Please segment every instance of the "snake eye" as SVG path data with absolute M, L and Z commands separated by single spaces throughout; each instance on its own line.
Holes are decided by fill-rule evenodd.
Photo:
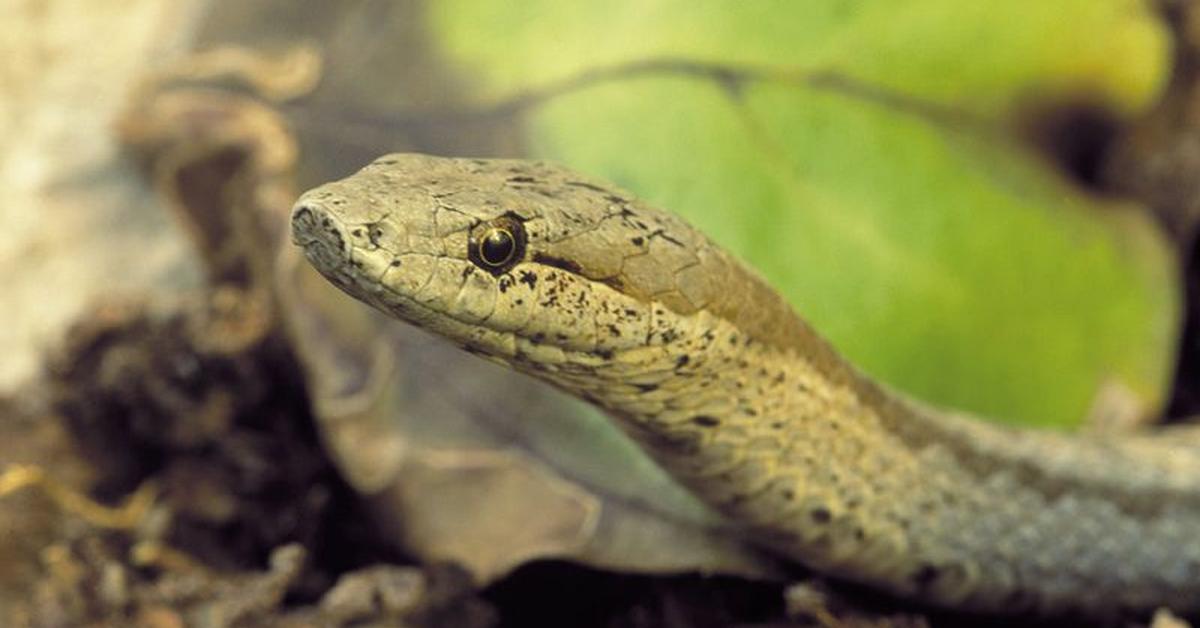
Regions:
M 516 242 L 512 232 L 500 227 L 493 227 L 486 232 L 479 242 L 479 259 L 488 266 L 499 267 L 503 266 L 513 259 L 516 249 Z
M 525 255 L 525 233 L 521 220 L 511 215 L 505 215 L 477 227 L 469 241 L 468 258 L 477 266 L 497 276 L 506 272 Z

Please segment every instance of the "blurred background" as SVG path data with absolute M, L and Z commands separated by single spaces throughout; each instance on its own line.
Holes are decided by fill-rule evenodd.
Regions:
M 14 625 L 505 625 L 712 625 L 818 621 L 823 612 L 905 626 L 938 620 L 893 602 L 832 608 L 808 575 L 759 553 L 649 461 L 596 411 L 366 311 L 310 274 L 285 239 L 291 200 L 306 188 L 352 173 L 386 152 L 548 159 L 612 182 L 657 205 L 678 212 L 753 266 L 860 369 L 914 396 L 1006 422 L 1049 429 L 1114 429 L 1194 412 L 1193 249 L 1200 156 L 1194 89 L 1199 18 L 1188 2 L 1116 0 L 1015 1 L 988 7 L 948 0 L 765 2 L 645 0 L 596 3 L 479 0 L 314 2 L 189 0 L 0 0 L 0 295 L 0 462 L 11 466 L 0 479 L 0 624 Z

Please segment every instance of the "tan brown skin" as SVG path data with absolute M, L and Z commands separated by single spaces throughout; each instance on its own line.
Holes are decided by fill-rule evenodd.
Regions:
M 602 408 L 687 487 L 745 527 L 752 538 L 818 570 L 947 607 L 1002 612 L 1081 613 L 1098 619 L 1165 606 L 1181 611 L 1200 609 L 1200 448 L 1194 430 L 1084 437 L 1010 429 L 914 403 L 868 380 L 843 360 L 761 279 L 676 216 L 649 206 L 623 191 L 554 165 L 514 160 L 472 160 L 389 154 L 353 176 L 307 192 L 293 210 L 293 238 L 317 269 L 350 295 L 478 354 L 549 382 Z

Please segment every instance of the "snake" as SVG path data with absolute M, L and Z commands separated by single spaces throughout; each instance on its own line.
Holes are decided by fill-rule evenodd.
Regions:
M 840 355 L 761 276 L 681 218 L 611 184 L 551 163 L 512 159 L 469 159 L 398 153 L 385 155 L 356 173 L 305 192 L 291 210 L 291 237 L 313 267 L 344 292 L 394 318 L 418 326 L 474 354 L 542 380 L 598 407 L 680 483 L 735 524 L 750 541 L 817 572 L 939 607 L 977 612 L 1114 617 L 1165 607 L 1181 612 L 1200 610 L 1200 431 L 1184 426 L 1077 434 L 1008 426 L 912 399 L 863 374 Z

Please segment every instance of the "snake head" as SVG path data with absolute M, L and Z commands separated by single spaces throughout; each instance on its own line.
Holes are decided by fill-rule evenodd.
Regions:
M 700 269 L 697 245 L 708 241 L 672 215 L 644 206 L 625 193 L 554 165 L 528 161 L 451 159 L 411 154 L 386 155 L 349 178 L 324 185 L 304 194 L 292 211 L 293 240 L 302 247 L 313 266 L 344 291 L 392 315 L 435 331 L 470 349 L 508 361 L 535 352 L 540 360 L 553 359 L 556 352 L 603 355 L 644 344 L 654 332 L 656 302 L 661 315 L 670 305 L 685 312 L 699 309 L 678 286 L 675 270 Z
M 695 319 L 700 312 L 726 317 L 741 329 L 785 338 L 796 317 L 768 287 L 679 217 L 641 202 L 616 187 L 546 162 L 441 158 L 415 154 L 394 154 L 381 157 L 358 173 L 304 193 L 292 211 L 292 235 L 315 268 L 346 292 L 393 316 L 436 332 L 472 351 L 521 367 L 607 360 L 619 352 L 685 341 L 702 332 Z

